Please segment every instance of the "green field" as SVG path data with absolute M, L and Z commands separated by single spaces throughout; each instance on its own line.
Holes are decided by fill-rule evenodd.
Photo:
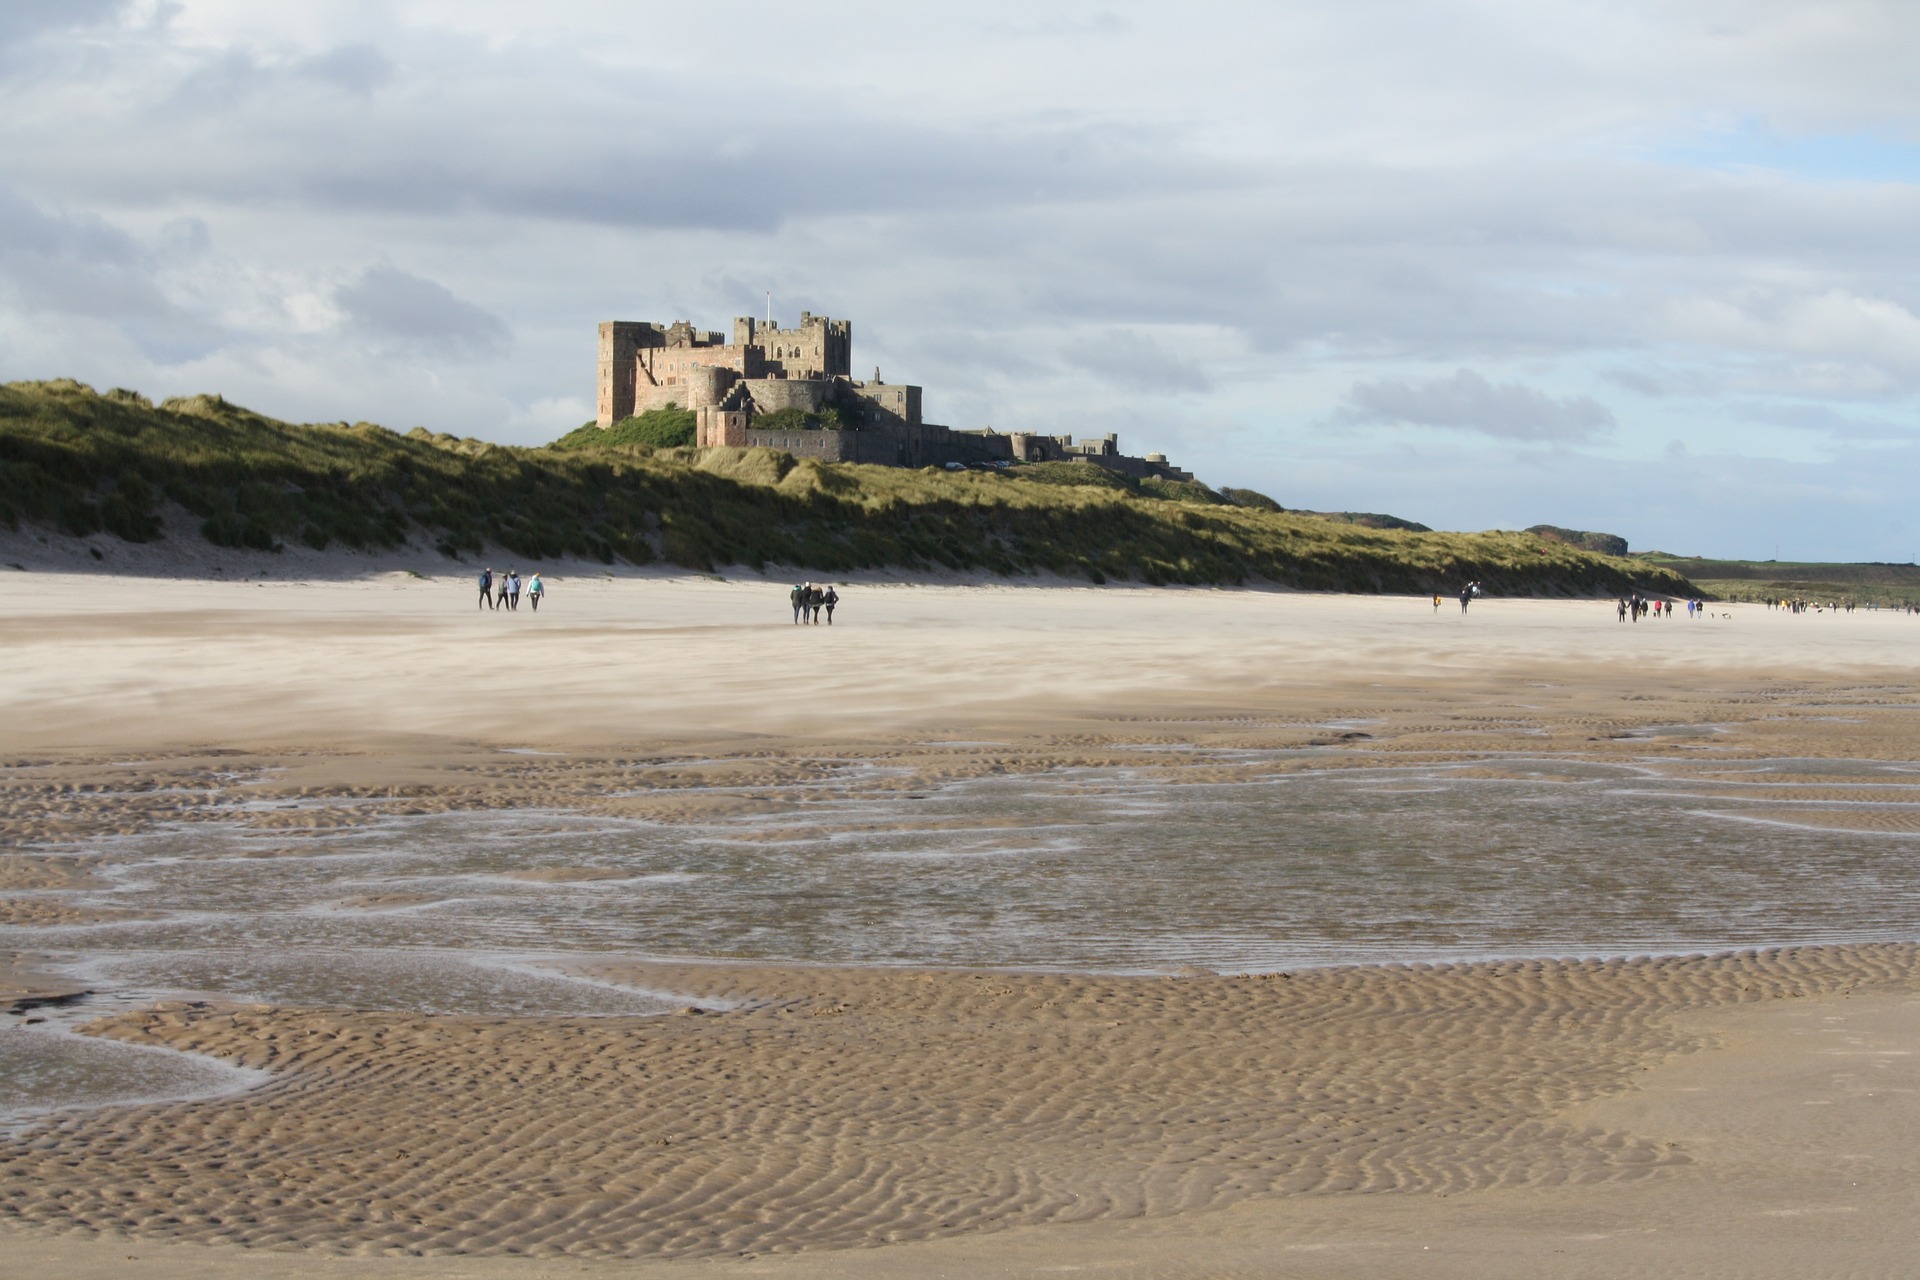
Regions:
M 1901 606 L 1920 603 L 1920 565 L 1909 563 L 1840 563 L 1724 560 L 1674 556 L 1656 552 L 1639 557 L 1650 563 L 1675 570 L 1718 599 L 1738 601 L 1760 601 L 1768 599 L 1800 599 L 1825 604 L 1831 602 Z
M 1187 482 L 1131 481 L 1085 464 L 1062 463 L 964 472 L 821 464 L 766 450 L 659 448 L 632 442 L 646 423 L 601 445 L 592 434 L 570 433 L 563 447 L 515 448 L 416 429 L 403 435 L 370 423 L 293 425 L 206 395 L 154 405 L 131 391 L 105 393 L 65 380 L 0 386 L 0 527 L 41 526 L 79 537 L 110 536 L 133 542 L 186 537 L 269 553 L 296 543 L 319 549 L 432 546 L 449 564 L 504 550 L 528 565 L 568 558 L 713 570 L 734 565 L 824 574 L 864 569 L 987 571 L 1010 576 L 1048 572 L 1094 582 L 1281 585 L 1328 591 L 1451 593 L 1475 579 L 1491 594 L 1610 595 L 1633 589 L 1685 594 L 1691 585 L 1670 567 L 1593 553 L 1523 532 L 1443 533 L 1371 528 L 1284 510 L 1263 495 Z

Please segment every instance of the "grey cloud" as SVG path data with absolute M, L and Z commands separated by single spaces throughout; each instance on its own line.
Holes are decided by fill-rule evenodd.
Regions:
M 294 66 L 298 74 L 326 82 L 349 92 L 366 95 L 393 82 L 395 65 L 376 47 L 367 43 L 342 44 L 321 54 L 303 59 Z
M 233 110 L 255 96 L 263 96 L 273 81 L 273 74 L 249 49 L 224 49 L 200 57 L 168 88 L 154 117 L 163 130 L 170 133 L 189 120 L 246 119 L 245 115 L 235 115 Z M 191 167 L 208 154 L 204 148 L 195 153 L 169 155 L 169 163 Z
M 124 231 L 96 215 L 48 213 L 10 188 L 0 185 L 0 252 L 10 256 L 55 256 L 78 261 L 123 265 L 136 261 L 140 255 L 136 242 Z
M 1610 432 L 1616 424 L 1613 414 L 1603 404 L 1587 396 L 1558 398 L 1519 383 L 1495 384 L 1473 370 L 1461 369 L 1450 377 L 1416 381 L 1385 378 L 1355 382 L 1337 416 L 1342 421 L 1392 423 L 1460 429 L 1510 441 L 1567 443 L 1589 441 Z
M 292 195 L 336 208 L 438 215 L 476 208 L 503 214 L 641 228 L 684 228 L 768 232 L 805 219 L 964 210 L 974 213 L 1029 203 L 1083 204 L 1138 195 L 1170 183 L 1209 189 L 1231 179 L 1225 167 L 1175 158 L 1152 161 L 1128 140 L 1085 128 L 957 131 L 864 119 L 796 145 L 785 130 L 747 121 L 731 132 L 723 121 L 696 130 L 581 135 L 572 125 L 536 130 L 512 153 L 462 124 L 428 128 L 406 139 L 319 138 L 305 159 L 288 168 L 277 157 L 239 188 L 226 173 L 207 174 L 200 189 L 244 202 Z M 1064 145 L 1085 158 L 1063 167 L 1054 157 Z
M 1198 366 L 1172 354 L 1152 339 L 1132 329 L 1116 329 L 1087 335 L 1065 346 L 1061 353 L 1069 364 L 1092 373 L 1116 385 L 1142 391 L 1179 392 L 1204 392 L 1211 389 L 1210 381 Z
M 0 8 L 0 49 L 52 32 L 73 30 L 99 25 L 112 19 L 130 8 L 129 0 L 7 0 Z
M 397 71 L 393 62 L 374 45 L 356 41 L 299 59 L 270 59 L 249 48 L 226 48 L 199 56 L 158 101 L 155 121 L 164 128 L 200 127 L 224 135 L 228 145 L 245 145 L 247 134 L 261 128 L 284 129 L 291 120 L 307 120 L 333 128 L 333 146 L 359 149 L 364 156 L 370 140 L 348 122 L 329 122 L 326 114 L 337 107 L 323 100 L 328 93 L 362 99 L 391 84 Z M 312 144 L 299 148 L 307 159 L 324 161 L 332 149 Z M 193 166 L 193 157 L 172 154 L 169 162 Z
M 1675 393 L 1671 380 L 1642 369 L 1624 368 L 1604 370 L 1601 376 L 1613 383 L 1641 395 L 1649 397 L 1664 397 Z
M 159 229 L 158 243 L 165 252 L 180 258 L 195 258 L 205 254 L 211 249 L 211 231 L 205 220 L 198 217 L 188 216 L 171 219 Z
M 201 357 L 221 344 L 226 336 L 216 323 L 174 303 L 162 288 L 153 256 L 127 232 L 95 215 L 49 212 L 0 186 L 0 293 L 8 294 L 31 312 L 104 320 L 115 324 L 151 359 L 164 365 Z
M 113 318 L 165 316 L 173 310 L 153 279 L 144 254 L 129 234 L 94 215 L 49 213 L 4 187 L 0 187 L 0 279 L 34 308 L 57 313 Z
M 730 94 L 710 75 L 656 69 L 644 75 L 571 59 L 562 65 L 518 43 L 495 49 L 472 41 L 444 40 L 403 52 L 408 74 L 400 79 L 390 54 L 370 41 L 348 42 L 301 60 L 268 55 L 250 46 L 168 49 L 164 60 L 131 43 L 115 51 L 111 72 L 128 80 L 127 107 L 109 108 L 84 91 L 75 65 L 60 146 L 39 132 L 9 130 L 0 99 L 0 144 L 44 181 L 122 205 L 201 199 L 239 207 L 301 205 L 308 212 L 388 212 L 420 217 L 472 211 L 631 227 L 766 231 L 816 217 L 987 210 L 1039 203 L 1090 203 L 1175 189 L 1194 193 L 1248 180 L 1236 166 L 1182 145 L 1166 125 L 1109 122 L 1077 113 L 967 120 L 925 119 L 859 104 L 844 89 L 804 82 L 779 86 L 777 111 L 765 96 Z M 366 102 L 377 88 L 381 114 L 370 118 Z
M 454 358 L 479 359 L 503 354 L 512 345 L 508 326 L 487 311 L 461 299 L 440 284 L 387 265 L 366 268 L 354 281 L 337 289 L 334 296 L 353 330 L 387 349 L 408 350 Z

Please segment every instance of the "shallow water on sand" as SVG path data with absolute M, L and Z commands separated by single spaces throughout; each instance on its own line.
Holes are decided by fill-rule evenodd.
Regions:
M 1798 760 L 1639 767 L 1508 756 L 1462 764 L 1299 771 L 1233 783 L 1164 782 L 1127 769 L 1072 769 L 855 798 L 796 786 L 785 809 L 690 825 L 518 809 L 380 819 L 297 846 L 239 822 L 200 822 L 102 843 L 110 888 L 57 891 L 62 903 L 146 914 L 105 924 L 0 928 L 0 946 L 59 956 L 65 969 L 102 993 L 65 1019 L 107 1011 L 107 1002 L 177 996 L 485 1015 L 658 1013 L 687 1002 L 668 993 L 627 990 L 568 976 L 567 959 L 599 954 L 853 964 L 909 964 L 1149 971 L 1190 964 L 1225 971 L 1502 955 L 1594 955 L 1914 937 L 1920 930 L 1920 775 L 1912 765 Z M 59 1100 L 173 1096 L 220 1086 L 203 1068 L 172 1068 L 58 1035 L 58 1019 L 0 1049 L 0 1076 L 17 1082 L 4 1110 L 20 1113 Z
M 1841 830 L 1868 814 L 1920 817 L 1920 777 L 1910 765 L 1783 761 L 1718 765 L 1709 776 L 1547 759 L 1508 758 L 1453 766 L 1327 770 L 1225 784 L 1153 782 L 1124 770 L 1074 770 L 958 782 L 908 796 L 812 799 L 791 810 L 691 825 L 519 810 L 380 819 L 348 832 L 307 838 L 301 856 L 247 856 L 284 839 L 207 821 L 111 844 L 110 890 L 62 892 L 64 902 L 149 912 L 153 920 L 0 930 L 0 945 L 66 953 L 101 983 L 288 1002 L 489 1014 L 634 1012 L 659 1008 L 663 998 L 580 984 L 550 966 L 574 953 L 801 961 L 1147 970 L 1187 963 L 1232 970 L 1483 955 L 1601 953 L 1910 937 L 1920 923 L 1920 836 L 1898 830 Z

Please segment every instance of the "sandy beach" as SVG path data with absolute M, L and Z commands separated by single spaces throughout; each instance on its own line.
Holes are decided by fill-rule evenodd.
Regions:
M 404 573 L 228 582 L 19 572 L 4 616 L 0 1036 L 38 1035 L 28 1020 L 90 988 L 67 1014 L 98 1042 L 186 1052 L 261 1074 L 243 1092 L 136 1104 L 73 1107 L 17 1122 L 0 1142 L 6 1260 L 20 1275 L 937 1275 L 1079 1271 L 1127 1276 L 1905 1275 L 1916 1204 L 1916 1159 L 1904 1137 L 1920 1119 L 1920 925 L 1896 876 L 1920 854 L 1920 620 L 1892 613 L 1793 615 L 1714 605 L 1705 618 L 1619 623 L 1608 601 L 1449 600 L 988 583 L 845 585 L 834 627 L 794 627 L 783 582 L 561 573 L 539 613 L 478 611 L 467 579 Z M 188 914 L 145 886 L 209 869 L 209 920 L 419 921 L 421 929 L 482 895 L 528 894 L 556 931 L 623 881 L 567 822 L 736 844 L 873 840 L 876 830 L 906 850 L 977 839 L 992 823 L 924 800 L 959 790 L 1047 779 L 1049 806 L 1099 794 L 1236 795 L 1280 780 L 1359 778 L 1326 805 L 1486 783 L 1554 818 L 1587 779 L 1643 779 L 1660 806 L 1611 781 L 1624 840 L 1762 876 L 1747 830 L 1856 858 L 1843 893 L 1879 894 L 1872 918 L 1800 875 L 1794 899 L 1709 953 L 1637 953 L 1604 931 L 1543 933 L 1532 950 L 1523 919 L 1476 959 L 1238 971 L 1228 902 L 1187 962 L 1167 943 L 1152 962 L 1069 963 L 1082 950 L 1006 951 L 982 967 L 913 962 L 913 932 L 927 955 L 975 954 L 918 923 L 873 952 L 848 949 L 894 921 L 819 929 L 817 949 L 623 947 L 615 939 L 547 963 L 595 991 L 660 993 L 659 1013 L 508 1015 L 435 1007 L 224 997 L 214 976 L 180 997 L 109 1003 L 115 931 L 156 929 Z M 312 868 L 303 885 L 382 834 L 527 814 L 542 834 L 457 887 L 420 874 L 340 880 L 300 897 L 274 868 Z M 1097 852 L 1119 826 L 1074 836 Z

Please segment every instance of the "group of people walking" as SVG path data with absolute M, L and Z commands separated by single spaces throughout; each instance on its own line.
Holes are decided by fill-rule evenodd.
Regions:
M 1642 616 L 1651 616 L 1655 618 L 1672 617 L 1678 610 L 1680 602 L 1655 598 L 1644 598 L 1637 592 L 1617 600 L 1617 616 L 1621 622 L 1631 621 L 1638 622 Z M 1705 614 L 1705 603 L 1697 599 L 1688 599 L 1684 605 L 1689 618 L 1697 618 Z
M 523 592 L 523 583 L 516 570 L 510 570 L 497 578 L 489 566 L 482 570 L 478 578 L 479 596 L 479 607 L 495 609 L 503 606 L 516 611 Z M 524 586 L 533 610 L 537 611 L 545 590 L 540 574 L 534 573 Z
M 794 585 L 790 592 L 794 623 L 818 625 L 821 611 L 825 611 L 827 625 L 832 625 L 834 609 L 840 599 L 831 584 L 824 587 L 811 583 Z

